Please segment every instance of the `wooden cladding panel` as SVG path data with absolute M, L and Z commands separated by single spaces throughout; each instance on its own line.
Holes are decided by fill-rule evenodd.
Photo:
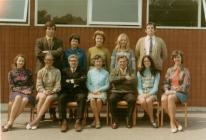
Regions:
M 188 102 L 189 102 L 189 105 L 196 106 L 206 106 L 206 93 L 205 95 L 206 87 L 203 81 L 206 81 L 206 64 L 204 61 L 206 58 L 205 51 L 206 53 L 206 39 L 205 41 L 206 31 L 204 30 L 186 30 L 158 29 L 156 33 L 165 40 L 167 45 L 168 51 L 169 56 L 167 60 L 164 64 L 163 77 L 167 68 L 172 65 L 170 57 L 172 50 L 176 49 L 183 50 L 185 58 L 184 60 L 184 64 L 190 71 L 192 78 L 192 85 Z M 25 54 L 27 59 L 27 67 L 32 70 L 34 75 L 35 67 L 34 45 L 36 38 L 44 36 L 45 32 L 43 27 L 26 27 L 4 26 L 0 26 L 0 38 L 1 78 L 1 102 L 8 102 L 9 95 L 7 75 L 11 65 L 14 57 L 19 53 Z M 145 35 L 144 29 L 131 28 L 127 29 L 117 28 L 82 28 L 84 27 L 77 28 L 73 28 L 57 27 L 57 36 L 64 40 L 64 48 L 67 48 L 69 45 L 68 37 L 73 33 L 78 33 L 81 37 L 81 42 L 80 46 L 86 50 L 90 47 L 94 45 L 93 36 L 94 31 L 98 29 L 103 30 L 106 35 L 106 39 L 105 46 L 107 46 L 112 53 L 113 47 L 114 49 L 116 39 L 119 34 L 123 32 L 127 33 L 130 39 L 131 48 L 134 49 L 136 42 L 141 36 Z

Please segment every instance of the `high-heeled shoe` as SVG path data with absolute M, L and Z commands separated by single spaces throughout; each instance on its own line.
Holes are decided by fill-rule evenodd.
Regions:
M 177 128 L 178 131 L 183 131 L 183 129 L 182 125 L 179 124 Z
M 29 122 L 26 126 L 26 129 L 29 130 L 34 130 L 38 128 L 38 125 L 31 126 Z
M 9 127 L 5 128 L 4 124 L 2 127 L 2 132 L 6 132 L 10 130 L 12 127 L 12 125 L 8 125 L 8 126 Z
M 95 128 L 98 129 L 102 128 L 101 127 L 101 126 L 100 122 L 96 122 Z
M 178 131 L 176 127 L 175 128 L 171 128 L 171 131 L 172 133 L 176 133 Z

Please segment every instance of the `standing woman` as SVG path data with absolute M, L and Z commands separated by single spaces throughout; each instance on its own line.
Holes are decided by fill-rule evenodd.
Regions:
M 134 51 L 130 48 L 130 42 L 127 34 L 125 33 L 121 33 L 118 37 L 116 42 L 116 46 L 113 51 L 111 58 L 111 62 L 110 71 L 115 68 L 116 68 L 118 64 L 117 60 L 118 56 L 123 56 L 123 55 L 127 56 L 128 60 L 129 60 L 129 64 L 128 65 L 131 70 L 135 72 L 136 72 L 136 67 Z
M 187 100 L 190 84 L 191 81 L 190 76 L 188 69 L 183 66 L 183 52 L 178 50 L 174 50 L 171 57 L 173 62 L 174 62 L 174 66 L 168 68 L 167 72 L 165 76 L 164 88 L 165 92 L 162 96 L 161 98 L 161 102 L 164 110 L 168 113 L 170 120 L 171 133 L 175 133 L 178 131 L 182 131 L 183 129 L 179 122 L 177 120 L 175 116 L 176 112 L 176 104 L 179 103 L 183 103 Z
M 104 66 L 106 70 L 109 70 L 111 55 L 109 51 L 104 45 L 105 39 L 105 35 L 103 31 L 98 30 L 96 31 L 95 32 L 93 38 L 95 42 L 95 46 L 92 47 L 88 49 L 88 57 L 87 62 L 88 60 L 88 66 L 89 68 L 94 67 L 94 58 L 96 55 L 100 55 L 102 58 L 104 63 L 103 64 L 103 68 Z
M 41 69 L 38 72 L 37 77 L 36 88 L 38 93 L 36 99 L 38 100 L 37 109 L 37 117 L 31 122 L 27 124 L 26 129 L 36 129 L 38 126 L 41 119 L 44 114 L 48 109 L 51 103 L 57 98 L 57 94 L 61 89 L 60 80 L 61 82 L 61 75 L 60 70 L 54 67 L 53 64 L 53 56 L 51 53 L 47 53 L 44 58 L 45 66 Z
M 93 122 L 93 126 L 98 129 L 101 127 L 100 120 L 100 112 L 102 108 L 102 103 L 106 101 L 107 97 L 106 91 L 108 90 L 109 86 L 109 75 L 108 71 L 106 71 L 103 67 L 102 69 L 103 60 L 101 56 L 100 55 L 96 55 L 94 58 L 94 63 L 95 67 L 92 69 L 90 69 L 87 75 L 87 87 L 89 91 L 88 98 L 89 102 L 90 100 L 90 105 L 93 112 L 95 118 Z
M 158 70 L 155 67 L 154 63 L 152 59 L 149 55 L 147 55 L 143 57 L 141 64 L 142 67 L 141 68 L 137 73 L 138 87 L 137 85 L 138 95 L 138 99 L 145 112 L 147 113 L 150 119 L 150 122 L 153 127 L 156 128 L 158 127 L 155 121 L 154 122 L 153 111 L 153 101 L 157 100 L 157 95 L 156 95 L 158 91 L 158 87 L 160 79 L 160 74 Z
M 9 84 L 10 88 L 10 96 L 9 100 L 11 103 L 11 109 L 8 122 L 3 126 L 2 127 L 2 132 L 6 132 L 7 131 L 11 128 L 13 124 L 15 119 L 22 113 L 27 103 L 32 103 L 30 104 L 34 105 L 34 99 L 32 95 L 31 95 L 33 91 L 33 83 L 32 74 L 30 70 L 26 69 L 26 65 L 25 67 L 26 62 L 25 58 L 22 54 L 18 54 L 14 59 L 13 69 L 9 72 L 8 77 Z

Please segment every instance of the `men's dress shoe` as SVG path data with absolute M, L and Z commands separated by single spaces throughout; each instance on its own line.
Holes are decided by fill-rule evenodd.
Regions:
M 6 132 L 10 130 L 12 127 L 12 125 L 8 125 L 8 127 L 6 129 L 5 126 L 2 126 L 2 130 L 1 128 L 2 132 Z
M 115 129 L 119 128 L 118 127 L 117 123 L 115 122 L 112 123 L 112 128 Z
M 183 131 L 183 129 L 182 125 L 179 124 L 177 129 L 179 130 L 177 131 Z
M 68 129 L 67 121 L 65 119 L 62 123 L 61 128 L 61 132 L 66 132 Z
M 80 132 L 82 129 L 81 123 L 78 119 L 75 124 L 75 128 L 77 132 Z
M 174 133 L 176 133 L 178 131 L 177 128 L 171 128 L 171 132 Z

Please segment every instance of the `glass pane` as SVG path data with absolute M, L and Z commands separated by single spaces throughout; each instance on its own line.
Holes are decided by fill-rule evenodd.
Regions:
M 202 27 L 206 27 L 206 0 L 204 0 L 202 1 L 202 5 L 201 18 L 201 23 Z
M 149 21 L 155 22 L 158 26 L 184 26 L 188 27 L 197 26 L 198 24 L 198 0 L 149 0 Z
M 138 22 L 138 13 L 139 0 L 93 0 L 92 7 L 92 21 L 96 22 Z
M 37 4 L 38 12 L 38 19 L 37 23 L 39 24 L 43 24 L 47 21 L 50 20 L 54 20 L 56 24 L 71 24 L 82 25 L 86 24 L 87 20 L 87 0 L 38 0 L 38 6 Z
M 26 22 L 27 18 L 28 2 L 28 0 L 0 0 L 0 21 L 7 22 Z

